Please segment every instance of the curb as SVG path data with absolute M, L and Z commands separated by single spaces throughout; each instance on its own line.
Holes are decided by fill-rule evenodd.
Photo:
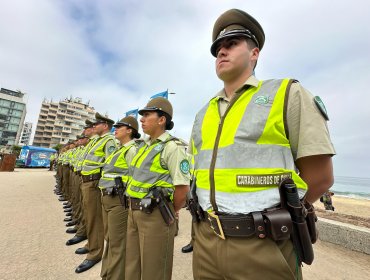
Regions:
M 317 227 L 319 232 L 319 239 L 323 241 L 333 243 L 355 251 L 361 252 L 370 255 L 370 229 L 349 224 L 318 217 Z

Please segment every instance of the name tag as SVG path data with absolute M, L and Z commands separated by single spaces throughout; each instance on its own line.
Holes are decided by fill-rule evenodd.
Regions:
M 279 186 L 281 181 L 287 178 L 292 178 L 292 174 L 290 173 L 279 173 L 278 174 L 274 174 L 252 175 L 236 175 L 236 183 L 238 187 L 263 187 L 261 186 L 277 187 Z

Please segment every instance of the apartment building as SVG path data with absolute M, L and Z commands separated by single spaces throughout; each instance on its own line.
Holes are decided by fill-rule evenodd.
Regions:
M 19 144 L 21 146 L 30 145 L 31 136 L 32 132 L 32 128 L 33 124 L 30 122 L 25 122 L 23 126 L 22 132 L 20 137 Z
M 0 149 L 4 151 L 10 151 L 12 145 L 18 144 L 22 130 L 24 121 L 26 114 L 26 104 L 24 98 L 25 93 L 23 93 L 20 91 L 15 91 L 3 88 L 1 88 L 0 91 Z
M 86 119 L 93 120 L 95 115 L 95 111 L 94 108 L 82 102 L 81 98 L 74 98 L 70 97 L 58 102 L 54 102 L 46 100 L 42 101 L 40 112 L 33 142 L 34 146 L 46 147 L 51 148 L 58 144 L 64 144 L 68 142 L 68 140 L 76 139 L 76 136 L 82 132 Z

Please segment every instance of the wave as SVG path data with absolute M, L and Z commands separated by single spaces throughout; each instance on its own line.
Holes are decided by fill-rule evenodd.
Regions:
M 359 199 L 370 200 L 370 194 L 368 193 L 359 192 L 355 193 L 353 192 L 341 191 L 334 190 L 333 189 L 334 195 L 339 196 L 353 198 Z

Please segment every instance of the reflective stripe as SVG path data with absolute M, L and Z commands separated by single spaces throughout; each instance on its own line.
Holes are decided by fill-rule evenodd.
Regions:
M 235 193 L 226 193 L 216 192 L 216 199 L 218 207 L 220 212 L 229 213 L 240 214 L 244 214 L 249 213 L 255 211 L 263 211 L 264 209 L 278 204 L 280 201 L 279 193 L 277 188 L 273 188 L 271 189 L 255 192 L 238 193 L 236 196 Z M 213 209 L 209 199 L 210 195 L 209 190 L 201 189 L 198 188 L 197 191 L 199 202 L 203 209 Z M 298 189 L 299 194 L 300 198 L 303 198 L 305 191 Z M 232 204 L 228 203 L 232 200 Z
M 161 165 L 160 160 L 161 154 L 167 142 L 177 139 L 171 136 L 164 142 L 158 141 L 150 146 L 149 146 L 144 143 L 141 144 L 137 153 L 133 159 L 130 168 L 131 176 L 127 190 L 128 195 L 132 197 L 139 198 L 144 198 L 147 193 L 149 192 L 149 188 L 153 186 L 169 188 L 174 188 L 170 174 L 168 169 L 164 169 Z
M 83 162 L 82 167 L 81 174 L 84 175 L 88 175 L 100 173 L 100 169 L 104 166 L 105 155 L 104 148 L 106 144 L 109 140 L 111 140 L 115 141 L 113 135 L 107 135 L 103 137 L 98 139 L 93 146 L 89 149 Z
M 114 178 L 120 177 L 120 174 L 104 174 L 104 177 L 101 178 L 111 178 L 116 179 Z
M 130 144 L 132 145 L 122 147 L 118 150 L 114 152 L 106 159 L 102 172 L 102 176 L 99 182 L 99 188 L 102 189 L 116 186 L 114 179 L 117 177 L 122 177 L 122 182 L 127 182 L 128 180 L 129 168 L 125 158 L 126 155 L 129 150 L 134 147 L 134 144 Z
M 283 118 L 283 112 L 285 95 L 289 81 L 285 80 L 271 80 L 259 83 L 258 88 L 250 88 L 236 98 L 227 110 L 222 119 L 219 114 L 218 103 L 219 98 L 214 98 L 198 113 L 193 127 L 192 136 L 195 175 L 197 179 L 198 194 L 201 206 L 206 210 L 211 209 L 209 190 L 212 182 L 210 178 L 214 178 L 214 183 L 216 202 L 219 209 L 225 209 L 230 213 L 245 213 L 261 210 L 250 206 L 254 204 L 248 199 L 259 199 L 258 208 L 264 209 L 273 205 L 280 199 L 276 188 L 284 176 L 292 177 L 300 189 L 304 190 L 308 187 L 295 171 L 294 160 L 291 153 L 289 142 L 285 134 Z M 219 142 L 216 148 L 215 140 L 218 136 Z M 260 199 L 261 193 L 265 193 L 264 199 Z M 214 170 L 212 166 L 213 156 L 215 161 Z

